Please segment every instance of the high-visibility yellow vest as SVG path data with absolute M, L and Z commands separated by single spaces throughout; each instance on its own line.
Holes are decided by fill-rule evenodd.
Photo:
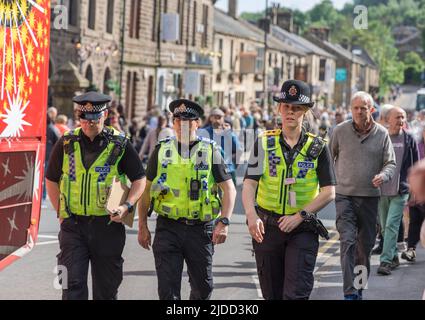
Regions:
M 111 127 L 105 129 L 109 137 L 109 142 L 107 146 L 93 163 L 90 168 L 86 170 L 83 164 L 82 159 L 81 147 L 79 142 L 81 131 L 81 127 L 71 131 L 64 133 L 64 155 L 62 167 L 62 175 L 60 181 L 60 217 L 67 218 L 70 214 L 92 216 L 104 216 L 108 214 L 105 208 L 109 189 L 112 184 L 113 178 L 118 177 L 123 183 L 127 183 L 125 175 L 120 175 L 118 171 L 118 164 L 122 157 L 125 150 L 125 146 L 128 141 L 128 137 Z
M 262 147 L 265 149 L 264 158 L 263 174 L 259 181 L 256 199 L 257 204 L 262 208 L 277 214 L 286 215 L 291 215 L 303 209 L 309 203 L 316 198 L 319 192 L 319 183 L 316 171 L 318 154 L 314 158 L 309 155 L 309 149 L 315 141 L 316 153 L 319 146 L 321 152 L 324 145 L 323 140 L 307 132 L 308 137 L 306 142 L 299 151 L 291 166 L 287 167 L 279 140 L 281 131 L 279 130 L 273 130 L 271 131 L 266 131 L 261 138 Z
M 154 211 L 160 215 L 176 220 L 180 218 L 193 219 L 197 219 L 203 221 L 209 221 L 216 218 L 220 212 L 221 204 L 218 192 L 218 187 L 213 176 L 212 171 L 213 152 L 215 145 L 214 141 L 202 137 L 198 137 L 199 142 L 192 149 L 190 153 L 190 157 L 181 157 L 177 150 L 175 138 L 170 137 L 159 142 L 160 146 L 158 157 L 157 175 L 152 184 L 150 194 Z M 191 200 L 190 193 L 191 181 L 199 181 L 200 188 L 198 200 Z

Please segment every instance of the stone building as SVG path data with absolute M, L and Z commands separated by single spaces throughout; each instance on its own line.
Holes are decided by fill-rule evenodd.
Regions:
M 142 119 L 150 107 L 156 104 L 165 109 L 170 100 L 184 95 L 199 99 L 203 104 L 207 101 L 206 96 L 211 90 L 212 61 L 213 5 L 211 0 L 128 0 L 124 1 L 110 0 L 55 0 L 52 6 L 52 10 L 58 5 L 63 5 L 66 9 L 69 25 L 67 29 L 58 29 L 52 23 L 51 38 L 50 79 L 52 103 L 58 95 L 71 97 L 76 90 L 83 90 L 81 83 L 77 83 L 64 93 L 64 86 L 60 85 L 61 79 L 72 70 L 76 70 L 80 73 L 73 78 L 77 82 L 81 75 L 89 81 L 90 87 L 111 94 L 116 102 L 124 106 L 127 119 Z M 52 11 L 52 21 L 61 15 Z M 63 103 L 65 99 L 55 100 Z M 65 110 L 69 115 L 69 107 Z

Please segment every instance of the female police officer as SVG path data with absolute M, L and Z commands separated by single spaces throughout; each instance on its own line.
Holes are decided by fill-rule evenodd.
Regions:
M 181 298 L 180 292 L 183 264 L 186 260 L 191 288 L 190 299 L 209 299 L 212 292 L 212 257 L 214 250 L 213 245 L 223 243 L 226 239 L 229 220 L 233 209 L 236 192 L 231 177 L 227 172 L 219 150 L 213 141 L 195 136 L 203 110 L 199 105 L 189 100 L 179 99 L 170 103 L 170 110 L 173 114 L 173 121 L 176 137 L 164 139 L 157 145 L 148 162 L 146 188 L 142 196 L 139 214 L 139 244 L 147 250 L 151 244 L 151 237 L 147 224 L 147 219 L 149 204 L 158 215 L 153 249 L 158 280 L 158 293 L 161 300 L 176 300 Z M 221 205 L 218 193 L 218 186 L 223 190 L 223 203 L 220 216 L 214 229 L 214 220 L 219 215 Z
M 296 80 L 288 80 L 283 84 L 280 96 L 275 98 L 282 120 L 282 129 L 267 131 L 257 140 L 251 155 L 248 170 L 244 181 L 242 197 L 250 233 L 252 237 L 261 289 L 265 299 L 308 299 L 314 284 L 313 272 L 319 244 L 317 234 L 310 224 L 311 216 L 335 198 L 335 176 L 331 162 L 328 148 L 323 140 L 306 131 L 302 126 L 304 115 L 315 104 L 311 101 L 310 88 L 306 83 Z

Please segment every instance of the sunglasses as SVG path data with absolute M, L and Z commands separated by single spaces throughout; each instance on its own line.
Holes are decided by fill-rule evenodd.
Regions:
M 81 112 L 79 115 L 80 120 L 89 121 L 99 122 L 102 117 L 103 117 L 104 113 L 104 111 L 97 113 L 87 113 Z

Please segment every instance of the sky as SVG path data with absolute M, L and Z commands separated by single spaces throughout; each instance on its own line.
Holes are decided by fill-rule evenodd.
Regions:
M 272 2 L 280 3 L 284 7 L 296 9 L 303 11 L 306 11 L 312 8 L 316 4 L 321 2 L 321 0 L 269 0 L 269 5 L 270 7 Z M 238 0 L 238 8 L 239 14 L 243 12 L 255 12 L 264 10 L 266 1 L 264 0 Z M 353 2 L 349 0 L 332 0 L 332 1 L 337 9 L 342 9 L 345 3 Z M 227 0 L 217 0 L 216 6 L 227 12 Z

